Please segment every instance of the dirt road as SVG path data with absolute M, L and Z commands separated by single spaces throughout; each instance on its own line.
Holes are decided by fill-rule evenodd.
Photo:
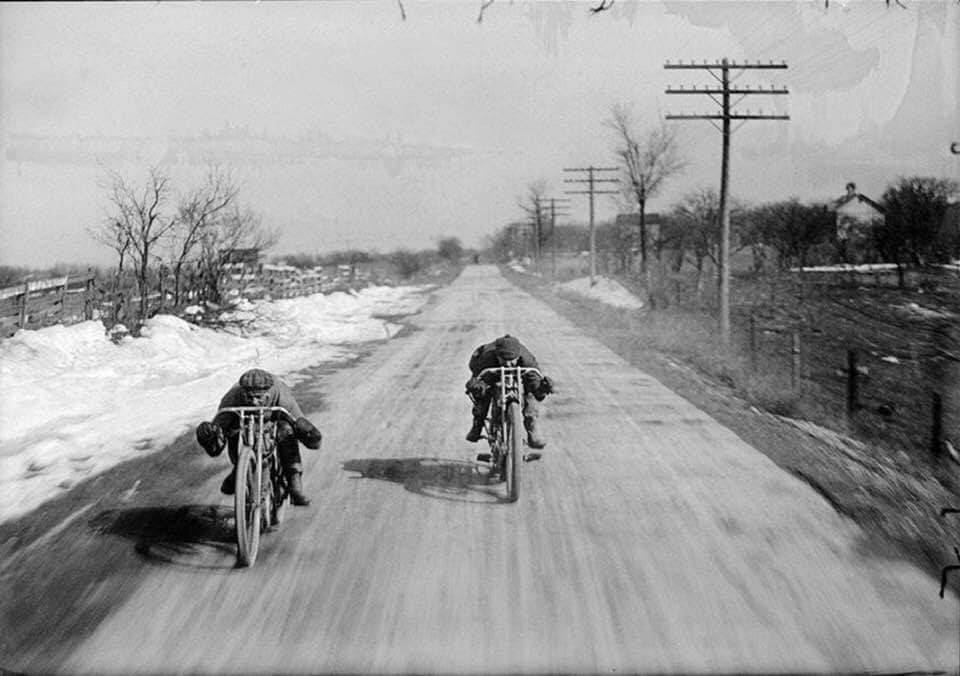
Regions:
M 217 493 L 224 464 L 198 459 L 207 470 L 202 483 L 163 499 L 161 490 L 132 493 L 118 509 L 91 508 L 75 522 L 93 525 L 82 538 L 66 538 L 69 528 L 0 566 L 3 585 L 22 598 L 3 602 L 3 622 L 45 629 L 8 628 L 1 668 L 79 673 L 190 672 L 575 672 L 956 670 L 958 662 L 957 603 L 937 598 L 938 581 L 902 564 L 860 556 L 860 530 L 837 515 L 823 499 L 710 418 L 503 280 L 494 267 L 470 267 L 413 321 L 413 332 L 380 345 L 354 367 L 318 375 L 307 386 L 323 393 L 326 408 L 316 416 L 325 435 L 323 451 L 306 455 L 311 508 L 291 510 L 279 533 L 267 535 L 255 568 L 235 570 L 228 523 L 232 503 Z M 469 403 L 463 393 L 467 359 L 473 347 L 508 330 L 525 340 L 559 388 L 546 403 L 543 428 L 549 443 L 542 460 L 524 465 L 520 502 L 508 505 L 472 461 L 478 448 L 462 439 L 469 425 Z M 176 517 L 180 531 L 156 525 L 157 516 Z M 47 589 L 32 562 L 43 553 Z M 177 483 L 172 469 L 150 485 Z M 71 594 L 52 586 L 79 586 Z

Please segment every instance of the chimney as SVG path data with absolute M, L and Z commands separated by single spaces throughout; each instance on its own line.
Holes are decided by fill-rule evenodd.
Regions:
M 846 185 L 846 193 L 848 197 L 852 197 L 856 195 L 856 184 L 852 182 L 848 182 Z

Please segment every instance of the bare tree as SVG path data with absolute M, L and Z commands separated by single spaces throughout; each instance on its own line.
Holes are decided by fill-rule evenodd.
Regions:
M 528 191 L 526 197 L 518 203 L 527 215 L 530 223 L 533 228 L 534 253 L 538 272 L 540 271 L 542 245 L 545 241 L 546 201 L 545 195 L 547 187 L 542 179 L 528 185 Z
M 687 194 L 674 209 L 671 215 L 671 221 L 684 231 L 681 237 L 682 242 L 692 256 L 697 273 L 696 288 L 699 297 L 703 288 L 703 274 L 704 263 L 709 260 L 717 273 L 719 286 L 720 209 L 719 196 L 715 188 L 699 188 Z M 742 250 L 745 246 L 742 235 L 746 208 L 740 200 L 732 200 L 731 205 L 731 222 L 733 243 L 732 250 L 737 251 Z
M 165 213 L 171 194 L 169 178 L 157 167 L 151 167 L 143 187 L 132 183 L 117 172 L 109 172 L 108 195 L 110 213 L 101 241 L 105 240 L 119 252 L 132 251 L 135 258 L 135 276 L 140 297 L 138 318 L 141 322 L 147 315 L 149 290 L 150 266 L 153 259 L 157 258 L 155 248 L 158 243 L 177 224 L 176 216 Z
M 179 304 L 181 300 L 182 277 L 185 264 L 199 247 L 207 230 L 217 227 L 220 223 L 217 216 L 235 202 L 239 189 L 233 178 L 228 172 L 217 166 L 210 166 L 204 184 L 186 194 L 180 200 L 176 227 L 172 230 L 173 240 L 171 245 L 172 255 L 172 267 L 174 278 L 174 303 Z
M 88 228 L 88 234 L 96 241 L 116 251 L 118 261 L 114 273 L 114 282 L 112 291 L 115 295 L 119 290 L 127 257 L 131 248 L 131 239 L 129 231 L 121 226 L 115 217 L 108 217 L 98 225 Z
M 617 134 L 616 152 L 621 161 L 626 179 L 624 189 L 636 203 L 639 214 L 641 269 L 645 275 L 648 268 L 646 213 L 647 201 L 656 195 L 666 180 L 680 172 L 686 164 L 679 154 L 675 130 L 662 123 L 644 135 L 637 129 L 630 108 L 623 104 L 614 104 L 610 118 L 604 123 Z
M 250 209 L 241 209 L 234 203 L 216 214 L 215 225 L 203 229 L 199 242 L 199 254 L 197 260 L 197 271 L 203 288 L 202 295 L 208 301 L 221 302 L 221 282 L 223 254 L 230 249 L 245 248 L 267 249 L 276 244 L 279 239 L 279 231 L 263 228 L 262 217 Z

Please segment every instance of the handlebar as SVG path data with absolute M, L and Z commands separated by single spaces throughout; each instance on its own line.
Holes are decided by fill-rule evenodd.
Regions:
M 234 413 L 242 418 L 243 414 L 270 413 L 279 413 L 289 421 L 294 424 L 295 420 L 288 410 L 283 407 L 277 406 L 238 406 L 236 407 L 224 407 L 219 409 L 217 413 L 225 411 Z
M 529 373 L 533 373 L 539 376 L 543 377 L 542 373 L 539 369 L 531 367 L 509 366 L 501 366 L 497 367 L 492 367 L 484 369 L 477 373 L 476 377 L 481 378 L 485 375 L 492 374 L 500 375 L 505 371 L 518 371 L 522 375 Z

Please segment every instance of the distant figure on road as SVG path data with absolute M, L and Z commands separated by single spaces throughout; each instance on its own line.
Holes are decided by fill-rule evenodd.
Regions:
M 284 419 L 275 417 L 277 434 L 277 453 L 289 485 L 291 500 L 294 505 L 305 506 L 311 503 L 302 490 L 302 466 L 299 443 L 313 450 L 320 448 L 322 435 L 315 425 L 305 418 L 289 387 L 279 379 L 263 369 L 251 369 L 242 374 L 239 380 L 221 399 L 219 408 L 246 406 L 279 406 L 287 410 L 294 419 L 294 424 Z M 218 457 L 227 444 L 229 457 L 233 467 L 221 485 L 221 492 L 227 495 L 234 493 L 239 434 L 238 419 L 234 413 L 220 411 L 211 422 L 202 422 L 196 429 L 197 441 L 211 457 Z
M 491 383 L 477 376 L 483 369 L 504 366 L 517 366 L 540 369 L 536 357 L 516 338 L 507 334 L 489 343 L 481 345 L 472 353 L 468 365 L 472 375 L 466 384 L 466 391 L 474 401 L 472 426 L 466 436 L 468 442 L 477 442 L 482 436 L 487 412 L 494 392 Z M 543 449 L 547 442 L 538 434 L 537 421 L 539 411 L 538 402 L 543 400 L 553 389 L 552 381 L 546 376 L 540 376 L 535 373 L 526 373 L 523 379 L 525 395 L 523 405 L 523 415 L 528 445 L 535 449 Z

